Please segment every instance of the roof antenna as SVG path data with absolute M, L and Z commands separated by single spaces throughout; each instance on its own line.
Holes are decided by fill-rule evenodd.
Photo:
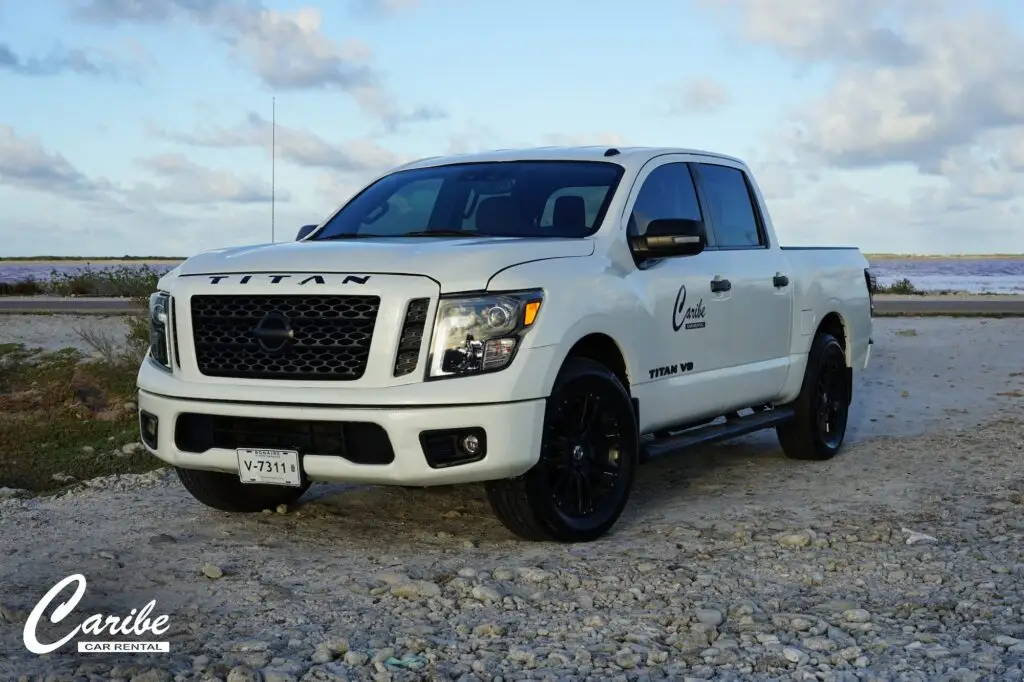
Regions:
M 619 150 L 615 148 L 608 148 L 604 154 L 605 157 L 609 157 L 614 156 L 620 154 Z
M 271 203 L 272 233 L 272 243 L 275 243 L 275 183 L 276 161 L 276 97 L 272 97 L 272 199 Z

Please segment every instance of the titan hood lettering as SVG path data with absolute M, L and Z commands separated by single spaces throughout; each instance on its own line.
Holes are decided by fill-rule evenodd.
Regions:
M 301 285 L 313 283 L 322 285 L 328 282 L 328 275 L 315 274 L 311 275 L 258 275 L 247 274 L 243 275 L 208 275 L 211 284 L 218 284 L 226 280 L 243 284 L 247 284 L 255 280 L 260 283 L 280 284 L 283 280 L 294 281 Z M 347 275 L 341 280 L 341 284 L 355 283 L 361 285 L 366 284 L 371 276 L 363 276 Z M 296 277 L 305 277 L 301 280 L 293 279 Z

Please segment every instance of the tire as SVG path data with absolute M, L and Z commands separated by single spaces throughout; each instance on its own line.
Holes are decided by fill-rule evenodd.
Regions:
M 810 352 L 800 395 L 793 404 L 796 412 L 795 420 L 776 426 L 777 437 L 784 453 L 789 459 L 822 461 L 832 459 L 841 449 L 845 436 L 852 390 L 850 372 L 846 364 L 845 352 L 835 337 L 827 333 L 821 333 L 815 338 Z
M 266 509 L 275 509 L 279 504 L 292 505 L 308 490 L 311 483 L 307 482 L 298 488 L 269 485 L 241 483 L 237 476 L 227 473 L 188 469 L 175 467 L 178 478 L 191 495 L 206 506 L 225 512 L 246 513 L 260 512 Z
M 595 361 L 573 357 L 568 359 L 558 376 L 546 407 L 540 458 L 535 466 L 519 477 L 487 482 L 484 487 L 492 509 L 504 526 L 517 536 L 531 541 L 586 542 L 595 540 L 607 533 L 617 521 L 629 499 L 638 462 L 639 446 L 635 413 L 628 392 L 614 373 Z M 603 495 L 590 495 L 590 506 L 584 498 L 584 485 L 591 493 L 604 491 Z M 575 420 L 588 426 L 571 428 Z

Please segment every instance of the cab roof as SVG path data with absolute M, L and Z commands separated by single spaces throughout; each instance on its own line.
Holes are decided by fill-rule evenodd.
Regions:
M 543 160 L 548 161 L 598 161 L 609 162 L 626 167 L 639 167 L 654 157 L 670 154 L 683 154 L 703 156 L 725 160 L 747 166 L 741 159 L 723 154 L 695 149 L 668 147 L 645 147 L 641 146 L 621 147 L 602 145 L 592 146 L 551 146 L 528 148 L 506 149 L 421 158 L 398 167 L 392 170 L 404 170 L 461 163 L 502 162 Z

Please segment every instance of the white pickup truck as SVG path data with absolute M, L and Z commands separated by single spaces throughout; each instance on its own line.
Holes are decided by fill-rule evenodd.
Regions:
M 855 375 L 868 364 L 872 330 L 872 294 L 867 261 L 856 248 L 780 247 L 758 186 L 744 162 L 724 155 L 684 149 L 587 147 L 510 150 L 421 160 L 392 170 L 366 186 L 321 224 L 304 226 L 295 241 L 215 250 L 192 257 L 162 278 L 150 302 L 151 346 L 137 378 L 141 438 L 152 454 L 173 466 L 194 498 L 220 511 L 253 512 L 298 501 L 312 481 L 425 486 L 482 482 L 497 518 L 520 538 L 572 542 L 595 540 L 611 529 L 627 505 L 638 464 L 692 446 L 774 427 L 786 456 L 809 460 L 831 459 L 843 444 Z

